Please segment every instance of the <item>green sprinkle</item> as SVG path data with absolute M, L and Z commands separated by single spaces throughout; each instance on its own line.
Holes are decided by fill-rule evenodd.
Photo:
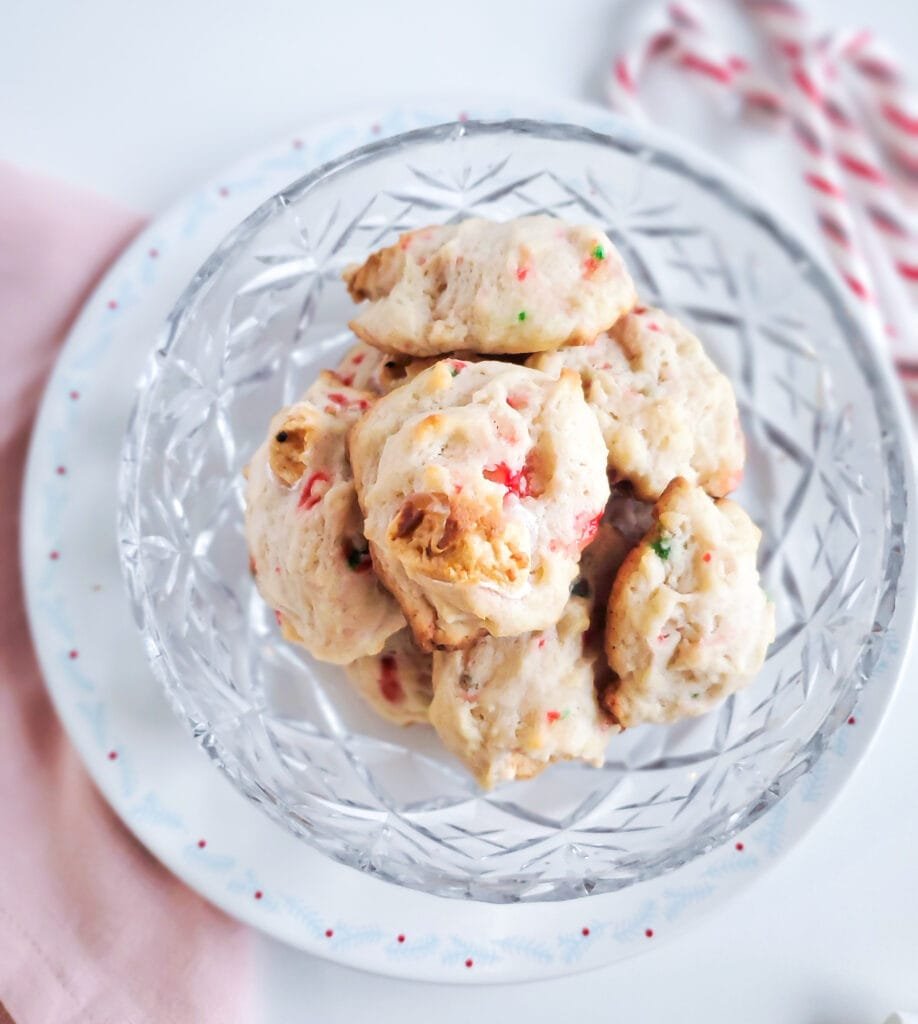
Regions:
M 594 259 L 599 260 L 603 260 L 605 257 L 605 251 L 603 245 L 597 245 L 592 251 L 592 255 Z
M 580 597 L 588 597 L 590 592 L 589 582 L 585 578 L 581 577 L 575 581 L 571 588 L 571 594 Z
M 453 378 L 457 377 L 459 373 L 459 370 L 454 367 L 450 367 L 450 373 Z
M 561 717 L 563 721 L 564 720 L 568 718 L 570 714 L 570 709 L 566 708 L 563 712 Z
M 665 561 L 669 558 L 671 551 L 671 539 L 662 535 L 650 544 L 652 548 L 659 558 Z
M 518 314 L 518 319 L 520 322 L 525 321 L 527 315 L 525 311 L 520 311 Z

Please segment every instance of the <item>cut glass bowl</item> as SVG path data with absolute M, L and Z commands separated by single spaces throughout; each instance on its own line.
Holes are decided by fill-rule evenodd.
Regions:
M 624 126 L 607 136 L 571 126 L 522 121 L 445 125 L 382 141 L 324 166 L 260 206 L 205 263 L 174 309 L 147 369 L 125 443 L 121 476 L 121 552 L 129 588 L 154 671 L 202 744 L 241 790 L 305 840 L 344 863 L 428 893 L 493 901 L 569 899 L 625 887 L 679 866 L 732 836 L 778 801 L 814 764 L 872 676 L 900 588 L 909 500 L 901 419 L 888 377 L 835 286 L 802 244 L 745 192 L 701 158 Z M 602 770 L 574 763 L 553 766 L 536 779 L 483 792 L 426 728 L 388 726 L 366 707 L 338 668 L 317 662 L 282 638 L 249 573 L 243 533 L 243 469 L 278 407 L 297 398 L 321 368 L 334 366 L 353 339 L 345 324 L 353 312 L 339 273 L 409 228 L 476 215 L 497 219 L 540 213 L 599 224 L 623 251 L 644 302 L 659 303 L 693 327 L 736 388 L 749 450 L 746 479 L 737 496 L 761 527 L 763 583 L 777 605 L 778 635 L 763 670 L 751 685 L 708 716 L 668 727 L 644 726 L 612 738 Z

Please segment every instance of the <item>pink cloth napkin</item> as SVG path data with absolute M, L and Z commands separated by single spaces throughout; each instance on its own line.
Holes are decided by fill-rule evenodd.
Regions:
M 0 1020 L 4 1006 L 16 1024 L 199 1024 L 249 1021 L 251 938 L 249 931 L 214 909 L 172 876 L 127 832 L 93 786 L 52 711 L 29 639 L 18 567 L 18 527 L 22 472 L 31 424 L 43 383 L 71 320 L 101 272 L 142 225 L 140 217 L 105 200 L 0 164 L 0 493 L 0 845 Z

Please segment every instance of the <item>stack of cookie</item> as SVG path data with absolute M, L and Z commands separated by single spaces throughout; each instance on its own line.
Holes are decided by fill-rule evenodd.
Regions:
M 429 722 L 484 786 L 533 776 L 554 760 L 578 759 L 600 766 L 612 732 L 645 722 L 663 723 L 702 713 L 755 676 L 774 635 L 774 609 L 761 589 L 755 564 L 760 532 L 738 505 L 724 498 L 741 480 L 745 450 L 733 390 L 691 333 L 662 311 L 641 306 L 622 259 L 602 230 L 538 215 L 500 224 L 478 219 L 412 231 L 344 273 L 350 295 L 365 306 L 349 325 L 360 340 L 335 371 L 324 371 L 299 402 L 278 412 L 248 468 L 246 526 L 253 573 L 286 638 L 323 660 L 342 665 L 368 702 L 387 719 L 403 724 Z

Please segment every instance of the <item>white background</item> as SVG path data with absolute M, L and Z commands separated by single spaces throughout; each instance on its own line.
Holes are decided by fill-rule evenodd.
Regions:
M 391 98 L 448 95 L 563 97 L 601 101 L 603 77 L 619 31 L 645 0 L 463 0 L 459 4 L 296 0 L 160 0 L 150 3 L 0 0 L 0 156 L 106 193 L 152 215 L 187 189 L 251 150 L 290 134 L 311 119 Z M 841 798 L 799 849 L 726 909 L 679 939 L 601 972 L 531 985 L 472 990 L 392 981 L 340 968 L 259 938 L 258 1009 L 268 1024 L 414 1022 L 572 1021 L 589 1016 L 607 1021 L 727 1024 L 878 1024 L 892 1009 L 918 1009 L 918 695 L 914 658 L 872 750 Z M 815 6 L 829 25 L 867 24 L 891 40 L 913 68 L 918 56 L 918 1 L 910 0 L 825 0 Z M 781 143 L 760 139 L 738 145 L 732 128 L 699 126 L 698 111 L 684 112 L 666 117 L 758 178 L 777 204 L 799 208 L 799 196 L 781 192 L 791 177 L 764 170 L 761 154 Z

